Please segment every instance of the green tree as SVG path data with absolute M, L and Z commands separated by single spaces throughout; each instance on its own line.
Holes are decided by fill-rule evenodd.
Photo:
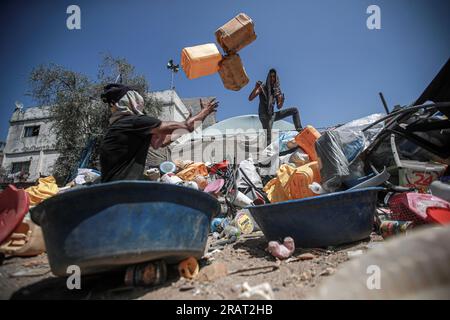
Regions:
M 51 116 L 54 120 L 52 129 L 56 136 L 56 148 L 60 155 L 55 165 L 53 174 L 61 184 L 74 173 L 79 163 L 81 155 L 87 144 L 92 138 L 94 142 L 92 153 L 90 167 L 98 167 L 98 155 L 99 147 L 108 126 L 108 121 L 110 114 L 109 107 L 100 100 L 100 94 L 107 83 L 115 82 L 119 75 L 122 83 L 136 87 L 137 91 L 145 98 L 145 113 L 154 116 L 158 116 L 162 108 L 162 104 L 148 95 L 149 86 L 144 76 L 135 74 L 135 68 L 123 58 L 116 58 L 105 54 L 99 66 L 97 79 L 93 81 L 87 76 L 55 64 L 43 65 L 38 66 L 31 72 L 29 80 L 31 89 L 29 93 L 39 105 L 51 105 Z

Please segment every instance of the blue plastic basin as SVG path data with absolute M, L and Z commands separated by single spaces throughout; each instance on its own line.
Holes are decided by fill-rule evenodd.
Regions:
M 75 189 L 47 200 L 32 210 L 32 219 L 42 227 L 50 265 L 53 273 L 59 276 L 65 276 L 68 265 L 78 265 L 81 269 L 82 274 L 92 274 L 146 261 L 164 259 L 169 263 L 174 263 L 191 256 L 199 258 L 204 254 L 211 217 L 219 212 L 220 206 L 215 198 L 203 192 L 180 186 L 155 182 L 122 181 Z
M 333 246 L 360 240 L 368 237 L 372 231 L 378 191 L 383 188 L 367 188 L 351 191 L 345 191 L 308 198 L 258 206 L 247 207 L 263 232 L 267 240 L 281 240 L 285 237 L 289 236 L 293 238 L 297 247 L 307 248 Z

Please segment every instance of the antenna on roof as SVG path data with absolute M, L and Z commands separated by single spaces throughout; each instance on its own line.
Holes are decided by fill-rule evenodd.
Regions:
M 115 82 L 115 83 L 119 83 L 122 84 L 122 75 L 120 72 L 119 75 L 116 77 Z
M 170 59 L 166 66 L 171 72 L 171 83 L 170 88 L 171 90 L 175 89 L 174 84 L 174 74 L 178 72 L 179 70 L 179 64 L 174 64 L 174 63 L 173 59 Z

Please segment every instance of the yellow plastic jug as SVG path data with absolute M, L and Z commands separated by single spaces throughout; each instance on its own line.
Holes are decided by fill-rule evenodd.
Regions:
M 272 203 L 315 196 L 317 195 L 310 190 L 309 185 L 315 182 L 320 183 L 321 181 L 319 166 L 317 160 L 296 168 L 287 164 L 282 165 L 277 172 L 277 177 L 269 181 L 264 188 L 271 203 Z
M 316 194 L 310 190 L 309 185 L 315 182 L 320 183 L 320 173 L 317 161 L 305 165 L 297 168 L 290 178 L 288 185 L 289 192 L 292 199 L 297 199 L 315 196 Z

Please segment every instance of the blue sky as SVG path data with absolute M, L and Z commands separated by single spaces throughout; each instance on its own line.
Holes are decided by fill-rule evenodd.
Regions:
M 123 57 L 136 66 L 138 72 L 146 76 L 153 90 L 169 89 L 171 77 L 165 66 L 170 57 L 179 62 L 182 48 L 215 41 L 214 30 L 240 12 L 244 12 L 254 19 L 258 39 L 240 52 L 251 83 L 238 92 L 225 90 L 218 74 L 189 81 L 181 70 L 174 81 L 180 97 L 217 96 L 221 103 L 217 116 L 219 120 L 238 115 L 256 113 L 258 101 L 248 102 L 247 97 L 257 79 L 264 80 L 269 67 L 277 67 L 286 99 L 285 106 L 299 106 L 303 124 L 310 124 L 319 127 L 340 123 L 383 110 L 377 92 L 382 91 L 390 105 L 411 103 L 415 100 L 450 56 L 450 0 L 422 0 L 304 0 L 186 1 L 84 1 L 80 0 L 30 1 L 2 1 L 1 20 L 1 41 L 0 78 L 2 94 L 0 108 L 0 141 L 6 138 L 9 119 L 16 100 L 23 102 L 27 108 L 36 104 L 27 96 L 29 72 L 38 64 L 53 62 L 95 78 L 102 52 Z M 66 9 L 72 3 L 81 7 L 81 30 L 67 30 L 66 25 Z M 381 8 L 381 30 L 370 30 L 366 28 L 367 6 L 375 4 Z

